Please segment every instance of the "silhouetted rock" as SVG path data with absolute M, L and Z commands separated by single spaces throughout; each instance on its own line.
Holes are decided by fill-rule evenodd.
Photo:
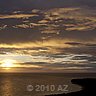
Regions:
M 75 92 L 67 93 L 66 95 L 64 92 L 64 94 L 50 95 L 48 96 L 96 96 L 96 79 L 94 78 L 95 79 L 91 78 L 88 78 L 84 79 L 75 79 L 71 80 L 72 84 L 76 84 L 81 86 L 82 88 L 82 90 Z

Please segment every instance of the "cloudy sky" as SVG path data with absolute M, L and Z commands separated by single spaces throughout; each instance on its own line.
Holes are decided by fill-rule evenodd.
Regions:
M 96 1 L 94 0 L 0 0 L 0 71 L 3 72 L 95 72 L 96 70 Z

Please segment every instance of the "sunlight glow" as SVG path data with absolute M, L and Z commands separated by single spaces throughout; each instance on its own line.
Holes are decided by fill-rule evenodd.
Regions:
M 9 69 L 15 67 L 15 64 L 13 64 L 17 62 L 16 61 L 9 59 L 7 59 L 3 61 L 1 65 L 1 67 L 5 69 Z

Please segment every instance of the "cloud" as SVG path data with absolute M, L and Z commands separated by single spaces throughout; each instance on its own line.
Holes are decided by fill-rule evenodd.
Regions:
M 0 28 L 0 30 L 4 29 L 8 26 L 6 25 L 1 25 Z
M 20 18 L 24 18 L 22 19 L 31 17 L 36 16 L 38 15 L 34 14 L 14 14 L 12 15 L 0 15 L 0 19 L 4 19 L 13 18 L 13 19 L 16 18 L 14 19 L 18 18 L 16 19 Z
M 68 39 L 73 41 L 84 42 L 94 42 L 96 41 L 95 37 L 96 37 L 95 27 L 96 29 L 96 19 L 95 17 L 96 9 L 93 9 L 89 7 L 84 7 L 80 6 L 78 7 L 71 7 L 61 8 L 57 8 L 42 10 L 34 9 L 28 12 L 26 11 L 25 13 L 20 11 L 18 12 L 17 10 L 14 14 L 14 12 L 8 15 L 9 14 L 1 14 L 0 17 L 1 18 L 0 20 L 3 25 L 1 25 L 0 36 L 0 43 L 9 43 L 7 44 L 14 43 L 31 42 L 36 41 L 53 39 L 63 39 L 61 40 Z M 5 39 L 6 38 L 8 39 Z
M 76 46 L 81 45 L 83 45 L 83 43 L 77 42 L 67 42 L 64 44 L 67 44 L 75 46 L 76 44 Z
M 79 70 L 77 71 L 82 70 L 87 70 L 87 71 L 92 69 L 96 67 L 96 56 L 95 56 L 91 54 L 75 54 L 69 53 L 69 54 L 64 52 L 60 54 L 47 53 L 47 54 L 43 52 L 44 53 L 40 53 L 39 49 L 46 50 L 47 52 L 47 49 L 43 49 L 46 47 L 42 48 L 38 48 L 37 46 L 36 50 L 34 47 L 33 49 L 31 48 L 27 49 L 23 48 L 22 49 L 14 48 L 7 48 L 3 49 L 4 48 L 0 49 L 1 50 L 2 50 L 0 56 L 0 64 L 2 64 L 2 61 L 6 59 L 7 57 L 7 59 L 11 59 L 16 61 L 15 65 L 17 66 L 16 69 L 20 69 L 20 68 L 24 70 L 27 69 L 25 70 L 31 69 L 29 70 L 35 69 L 33 70 L 41 69 L 37 71 L 43 70 L 41 71 L 46 70 L 61 71 L 63 72 L 65 70 Z M 38 49 L 38 53 L 35 52 L 34 55 L 32 51 L 37 51 Z M 2 54 L 4 51 L 5 53 L 6 54 Z M 26 51 L 25 53 L 23 52 Z M 19 50 L 19 54 L 18 52 Z
M 89 43 L 85 42 L 67 42 L 64 44 L 66 44 L 74 46 L 84 46 L 92 48 L 92 47 L 96 47 L 96 46 L 95 42 L 91 43 L 93 42 Z

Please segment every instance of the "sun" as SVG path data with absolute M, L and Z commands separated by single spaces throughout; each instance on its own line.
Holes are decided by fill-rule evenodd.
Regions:
M 5 69 L 9 69 L 16 66 L 15 65 L 14 63 L 16 62 L 13 60 L 7 59 L 3 61 L 1 65 L 1 67 Z

